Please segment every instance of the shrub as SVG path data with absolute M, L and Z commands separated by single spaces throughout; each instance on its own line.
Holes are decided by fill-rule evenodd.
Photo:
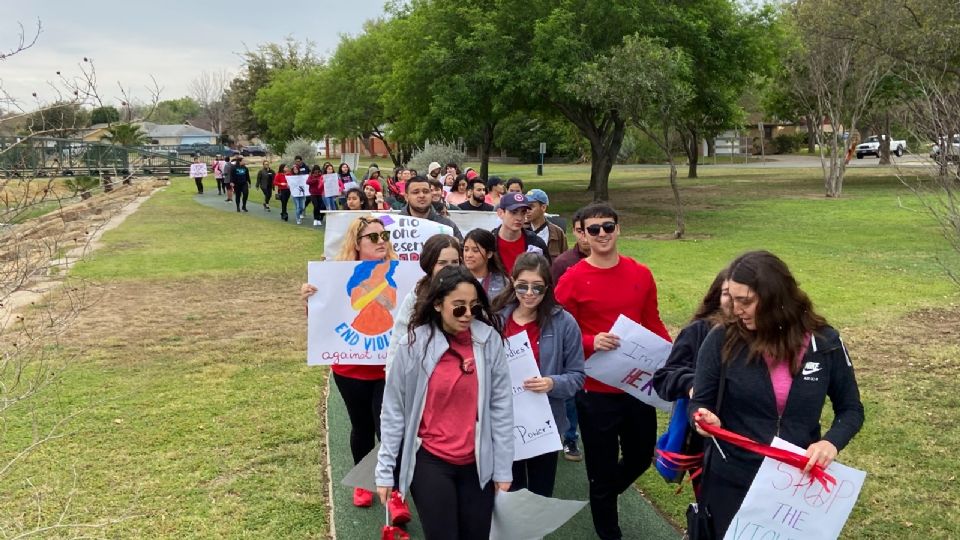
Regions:
M 455 146 L 438 143 L 428 143 L 424 148 L 415 152 L 408 163 L 407 167 L 416 170 L 422 177 L 428 173 L 427 168 L 431 162 L 441 163 L 441 167 L 445 167 L 447 163 L 456 163 L 461 169 L 466 159 L 465 153 Z
M 799 150 L 798 138 L 794 135 L 783 134 L 775 137 L 774 136 L 773 143 L 774 150 L 776 154 L 787 154 L 795 152 Z
M 295 156 L 300 155 L 306 164 L 311 165 L 314 163 L 316 156 L 316 149 L 313 143 L 306 139 L 301 138 L 288 142 L 285 147 L 280 163 L 284 163 L 289 166 L 294 163 Z
M 92 196 L 91 190 L 92 190 L 100 186 L 100 179 L 85 175 L 70 177 L 64 181 L 65 187 L 70 190 L 76 195 L 78 195 L 85 200 Z

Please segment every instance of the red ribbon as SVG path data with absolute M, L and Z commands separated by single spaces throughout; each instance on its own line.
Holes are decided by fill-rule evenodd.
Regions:
M 757 454 L 768 457 L 803 470 L 809 462 L 809 458 L 788 450 L 777 448 L 759 443 L 741 435 L 706 423 L 696 415 L 695 420 L 702 430 L 715 438 L 720 439 Z M 822 485 L 826 492 L 830 492 L 830 484 L 836 485 L 836 479 L 828 473 L 818 464 L 814 464 L 809 472 L 810 476 L 809 485 L 816 480 Z

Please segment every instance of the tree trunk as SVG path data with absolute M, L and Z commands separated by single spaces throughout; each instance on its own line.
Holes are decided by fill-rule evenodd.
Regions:
M 715 147 L 716 137 L 707 137 L 707 151 L 708 157 L 716 157 L 716 151 Z
M 624 138 L 626 125 L 624 121 L 616 111 L 608 111 L 600 115 L 589 109 L 578 107 L 570 107 L 562 103 L 552 104 L 570 121 L 575 125 L 582 135 L 588 139 L 591 149 L 591 177 L 587 190 L 592 192 L 595 201 L 609 201 L 609 175 L 621 147 Z
M 816 134 L 814 122 L 812 114 L 808 113 L 806 116 L 806 125 L 808 132 L 807 142 L 808 148 L 808 153 L 812 155 L 816 152 Z
M 479 175 L 485 181 L 487 180 L 489 171 L 489 164 L 490 152 L 492 147 L 495 123 L 489 122 L 485 122 L 482 131 L 481 137 L 482 137 L 479 149 L 480 168 Z
M 670 184 L 674 197 L 676 218 L 677 226 L 674 233 L 674 237 L 677 239 L 681 239 L 685 233 L 685 222 L 678 184 L 677 181 L 677 169 L 672 157 L 673 156 L 669 156 L 670 172 Z
M 891 161 L 890 156 L 890 124 L 889 111 L 884 111 L 884 118 L 882 124 L 883 128 L 882 129 L 883 133 L 881 135 L 880 147 L 879 165 L 890 165 Z
M 686 152 L 688 159 L 688 178 L 698 178 L 698 174 L 697 169 L 699 157 L 699 132 L 694 129 L 689 129 L 689 139 L 686 146 Z

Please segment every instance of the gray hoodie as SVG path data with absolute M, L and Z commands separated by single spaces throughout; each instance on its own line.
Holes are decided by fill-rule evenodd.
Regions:
M 418 435 L 426 399 L 428 382 L 440 358 L 450 345 L 439 328 L 430 339 L 430 326 L 421 326 L 415 329 L 416 338 L 413 345 L 409 345 L 409 336 L 405 333 L 400 337 L 394 362 L 387 376 L 381 412 L 381 442 L 375 476 L 377 486 L 393 486 L 396 457 L 403 445 L 398 488 L 405 499 L 412 480 L 416 462 L 416 455 L 422 443 Z M 503 339 L 493 328 L 474 319 L 471 329 L 478 384 L 478 416 L 476 420 L 475 457 L 481 489 L 491 480 L 498 482 L 512 482 L 512 468 L 514 455 L 513 438 L 513 401 L 509 368 L 506 362 Z

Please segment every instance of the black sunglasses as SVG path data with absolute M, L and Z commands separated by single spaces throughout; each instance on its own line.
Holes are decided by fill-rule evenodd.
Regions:
M 515 286 L 515 290 L 517 294 L 521 295 L 525 295 L 531 292 L 536 296 L 540 296 L 544 294 L 546 290 L 546 285 L 532 285 L 523 283 L 525 284 L 519 284 Z
M 590 225 L 585 228 L 586 232 L 591 236 L 599 236 L 601 229 L 608 234 L 612 234 L 616 229 L 617 223 L 612 221 L 608 221 L 601 224 L 594 224 Z
M 467 313 L 468 307 L 464 305 L 460 305 L 453 308 L 452 312 L 453 316 L 458 318 L 463 316 Z M 473 317 L 479 317 L 482 313 L 482 306 L 479 304 L 475 304 L 469 308 L 469 309 Z
M 368 238 L 372 243 L 376 244 L 380 242 L 388 242 L 390 239 L 390 231 L 383 231 L 378 233 L 374 232 L 366 234 L 361 235 L 360 238 Z

